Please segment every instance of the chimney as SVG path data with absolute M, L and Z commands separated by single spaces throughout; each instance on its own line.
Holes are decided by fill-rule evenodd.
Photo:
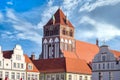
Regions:
M 99 46 L 99 41 L 100 40 L 96 39 L 96 45 Z
M 30 58 L 32 59 L 30 60 L 35 60 L 35 54 L 33 52 Z

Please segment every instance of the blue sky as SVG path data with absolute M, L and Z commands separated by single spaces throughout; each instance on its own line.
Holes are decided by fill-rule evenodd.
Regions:
M 68 17 L 68 18 L 75 27 L 75 38 L 78 40 L 89 42 L 95 44 L 96 38 L 98 38 L 100 43 L 100 45 L 102 45 L 104 40 L 107 43 L 104 43 L 110 46 L 110 48 L 117 50 L 120 50 L 120 42 L 119 44 L 120 38 L 120 9 L 119 11 L 120 5 L 120 0 L 58 0 L 31 0 L 0 0 L 0 45 L 2 46 L 2 50 L 11 50 L 16 46 L 14 45 L 19 44 L 23 47 L 24 53 L 25 53 L 29 55 L 33 52 L 38 56 L 41 52 L 41 47 L 42 31 L 43 27 L 52 16 L 59 7 L 60 6 L 61 8 Z

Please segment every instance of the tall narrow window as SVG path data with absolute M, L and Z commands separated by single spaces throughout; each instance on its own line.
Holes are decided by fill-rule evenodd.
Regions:
M 5 78 L 9 78 L 9 72 L 5 72 Z
M 61 74 L 61 80 L 64 80 L 64 74 Z
M 113 80 L 113 77 L 112 72 L 109 72 L 109 80 Z
M 103 62 L 103 69 L 105 69 L 105 64 Z
M 1 70 L 0 72 L 0 78 L 2 78 L 2 74 L 3 74 Z
M 82 80 L 82 76 L 79 76 L 79 80 Z
M 102 73 L 100 71 L 99 76 L 99 80 L 102 80 Z
M 73 35 L 72 29 L 69 34 L 70 34 L 71 38 Z
M 15 73 L 13 71 L 11 74 L 11 78 L 14 80 L 15 80 Z
M 67 76 L 69 77 L 69 80 L 72 80 L 72 75 Z

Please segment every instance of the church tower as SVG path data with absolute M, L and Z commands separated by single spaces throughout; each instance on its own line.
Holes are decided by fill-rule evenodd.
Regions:
M 66 17 L 60 8 L 59 8 L 48 22 L 44 27 L 43 30 L 44 28 L 43 32 L 42 45 L 42 52 L 40 56 L 40 58 L 45 59 L 53 58 L 57 58 L 64 57 L 63 52 L 73 52 L 74 54 L 75 50 L 75 45 L 74 32 L 74 28 L 73 26 L 67 18 L 67 15 Z

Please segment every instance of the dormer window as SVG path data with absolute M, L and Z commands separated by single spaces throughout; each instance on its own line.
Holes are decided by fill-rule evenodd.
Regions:
M 28 65 L 28 70 L 32 70 L 33 68 L 33 66 L 30 62 Z

